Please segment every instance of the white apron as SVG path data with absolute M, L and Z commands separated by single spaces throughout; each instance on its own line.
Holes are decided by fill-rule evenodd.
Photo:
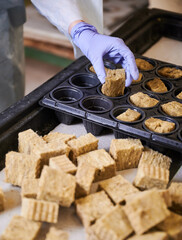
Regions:
M 57 27 L 59 31 L 63 32 L 72 43 L 73 44 L 75 57 L 77 58 L 82 55 L 83 55 L 80 50 L 74 45 L 68 32 L 68 28 L 71 23 L 76 20 L 82 20 L 96 27 L 99 33 L 103 33 L 103 0 L 52 0 L 54 1 L 48 0 L 31 0 L 32 2 L 41 14 L 45 16 L 51 23 Z

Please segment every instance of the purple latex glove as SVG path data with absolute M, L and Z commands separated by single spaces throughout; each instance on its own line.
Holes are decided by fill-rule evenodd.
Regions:
M 103 35 L 98 33 L 95 27 L 84 22 L 80 22 L 74 26 L 71 30 L 71 36 L 74 42 L 91 62 L 102 85 L 105 81 L 106 74 L 105 72 L 103 58 L 111 60 L 116 64 L 120 63 L 125 70 L 126 74 L 126 79 L 125 86 L 128 87 L 131 83 L 133 79 L 136 80 L 138 79 L 139 75 L 138 69 L 136 65 L 135 58 L 133 54 L 130 50 L 125 44 L 123 40 L 119 38 Z

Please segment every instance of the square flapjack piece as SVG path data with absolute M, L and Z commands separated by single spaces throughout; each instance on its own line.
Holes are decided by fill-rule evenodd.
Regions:
M 154 67 L 150 62 L 144 59 L 138 58 L 135 59 L 136 63 L 136 64 L 139 70 L 148 71 L 153 69 Z
M 143 191 L 145 192 L 137 193 L 136 195 L 132 200 L 128 201 L 124 207 L 123 207 L 126 214 L 136 234 L 140 235 L 144 233 L 165 219 L 170 213 L 163 198 L 161 196 L 157 190 L 153 189 L 154 190 Z
M 68 240 L 69 238 L 69 237 L 68 233 L 60 229 L 58 229 L 54 227 L 50 227 L 49 231 L 46 235 L 46 236 L 45 240 Z
M 134 185 L 142 189 L 148 189 L 156 187 L 157 188 L 161 189 L 166 188 L 169 181 L 169 170 L 171 162 L 171 158 L 149 148 L 145 148 L 145 149 L 142 154 L 139 164 L 136 176 L 134 180 Z
M 115 97 L 119 96 L 124 95 L 125 83 L 125 70 L 123 69 L 110 69 L 107 71 L 107 75 L 105 79 L 105 83 L 102 85 L 101 92 L 105 95 L 109 97 Z
M 19 133 L 18 136 L 18 148 L 19 152 L 28 154 L 32 154 L 34 153 L 34 149 L 38 146 L 40 147 L 42 146 L 46 146 L 46 142 L 35 132 L 31 129 L 29 129 Z
M 155 188 L 163 199 L 164 199 L 165 204 L 166 202 L 167 207 L 171 207 L 172 204 L 170 195 L 168 189 L 159 189 Z M 137 192 L 136 192 L 129 194 L 125 196 L 125 202 L 127 202 L 131 200 L 137 196 L 137 194 L 138 194 L 142 193 L 139 191 Z
M 159 101 L 156 99 L 149 96 L 149 95 L 142 92 L 138 92 L 130 96 L 130 99 L 131 103 L 138 107 L 143 108 L 149 108 L 153 107 L 157 105 Z
M 112 239 L 116 239 L 121 240 L 126 239 L 126 237 L 130 235 L 133 231 L 133 229 L 130 224 L 128 219 L 123 210 L 122 206 L 118 205 L 112 209 L 112 210 L 105 214 L 100 218 L 96 221 L 96 223 L 91 226 L 88 230 L 88 234 L 89 238 L 87 239 L 92 239 L 92 236 L 99 240 Z
M 158 73 L 163 76 L 168 78 L 172 78 L 173 79 L 182 77 L 182 70 L 174 67 L 164 67 L 160 69 L 159 68 Z
M 75 178 L 76 176 L 76 198 L 84 197 L 90 193 L 91 186 L 94 180 L 95 176 L 96 168 L 88 163 L 86 162 L 81 162 L 78 166 L 77 172 Z
M 43 140 L 44 139 L 32 130 L 30 129 L 19 133 L 18 135 L 19 147 L 19 152 L 22 152 L 28 154 L 34 154 L 41 157 L 42 166 L 46 164 L 47 166 L 48 164 L 49 158 L 60 155 L 65 154 L 68 156 L 70 151 L 70 149 L 67 144 L 66 144 L 62 141 L 63 142 L 58 141 L 47 143 L 47 142 Z
M 149 80 L 146 84 L 146 85 L 149 89 L 150 90 L 154 92 L 160 93 L 167 92 L 168 90 L 163 81 L 159 78 L 155 78 L 151 80 Z
M 137 192 L 139 192 L 139 190 L 132 185 L 132 184 L 123 177 L 120 174 L 109 179 L 99 182 L 99 188 L 105 191 L 108 195 L 113 201 L 116 204 L 122 203 L 126 198 L 127 196 Z
M 127 110 L 116 117 L 117 119 L 122 121 L 129 122 L 133 122 L 138 120 L 141 116 L 141 114 L 137 111 L 133 110 L 129 108 Z
M 140 158 L 139 166 L 143 164 L 154 165 L 152 166 L 168 169 L 169 171 L 170 167 L 172 161 L 171 158 L 163 154 L 158 152 L 159 151 L 153 151 L 155 150 L 146 147 L 142 153 L 141 160 Z
M 156 167 L 152 165 L 144 164 L 143 164 L 138 167 L 138 168 L 136 176 L 134 180 L 134 185 L 139 188 L 143 190 L 146 189 L 151 189 L 156 187 L 156 188 L 160 189 L 164 189 L 166 188 L 169 181 L 169 170 L 160 167 Z
M 169 190 L 170 189 L 159 189 L 158 191 L 161 196 L 164 200 L 167 206 L 167 207 L 171 207 L 172 205 L 172 201 L 171 196 Z
M 135 168 L 138 166 L 139 160 L 141 156 L 143 150 L 143 146 L 140 140 L 138 139 L 126 138 L 128 139 L 112 139 L 109 152 L 116 162 L 117 171 L 118 170 L 122 170 L 131 168 Z
M 40 200 L 29 198 L 22 198 L 22 201 L 21 216 L 29 220 L 36 221 L 41 221 L 51 223 L 57 223 L 58 219 L 59 207 L 58 203 L 54 202 Z
M 170 239 L 181 240 L 182 238 L 182 216 L 179 215 L 172 212 L 170 212 L 170 215 L 163 221 L 156 226 L 159 230 L 166 232 L 170 237 Z
M 182 117 L 182 103 L 176 101 L 172 101 L 161 105 L 162 110 L 168 115 L 170 116 L 177 117 Z
M 4 210 L 4 206 L 5 200 L 4 194 L 1 188 L 0 189 L 0 212 Z
M 108 152 L 103 149 L 97 149 L 99 150 L 92 151 L 81 155 L 77 157 L 78 165 L 82 163 L 80 162 L 85 162 L 96 168 L 95 177 L 94 181 L 98 181 L 110 178 L 111 177 L 115 176 L 116 172 L 116 167 L 114 159 L 112 158 Z
M 84 226 L 84 227 L 88 227 L 103 215 L 108 212 L 108 211 L 113 209 L 113 205 L 111 201 L 104 191 L 99 191 L 101 192 L 94 193 L 87 196 L 83 198 L 76 200 L 76 211 L 82 222 Z
M 37 196 L 37 194 L 39 186 L 39 179 L 36 179 L 24 178 L 22 183 L 21 194 L 22 197 L 32 198 L 36 198 Z
M 51 132 L 48 134 L 43 136 L 43 140 L 44 140 L 48 143 L 52 142 L 56 142 L 57 141 L 66 143 L 71 140 L 74 139 L 76 139 L 76 136 L 73 134 L 66 134 L 58 132 Z
M 76 182 L 75 177 L 62 171 L 63 170 L 54 169 L 50 167 L 46 166 L 44 166 L 44 167 L 41 174 L 37 196 L 37 199 L 45 200 L 47 201 L 58 202 L 61 206 L 68 207 L 73 203 L 75 194 Z
M 25 177 L 28 178 L 33 179 L 38 178 L 40 174 L 41 164 L 41 160 L 39 156 L 35 155 L 29 155 L 22 153 L 12 151 L 6 154 L 5 165 L 5 181 L 14 185 L 21 186 L 22 184 L 22 182 Z
M 79 155 L 84 154 L 91 151 L 96 150 L 98 147 L 98 140 L 95 136 L 90 133 L 88 133 L 88 134 L 80 136 L 79 138 L 68 141 L 68 145 L 69 145 L 71 149 L 70 156 L 71 160 L 75 163 L 76 163 L 76 159 Z
M 58 156 L 57 156 L 49 159 L 49 166 L 55 169 L 59 169 L 65 172 L 66 173 L 75 174 L 77 170 L 77 167 L 72 162 L 66 155 L 66 154 Z
M 174 206 L 175 207 L 182 209 L 182 182 L 172 182 L 169 187 L 168 189 L 171 197 L 172 203 Z
M 145 126 L 150 130 L 154 132 L 161 133 L 169 133 L 175 129 L 175 127 L 176 127 L 174 122 L 167 121 L 156 118 L 150 117 L 152 118 L 148 118 L 145 122 Z
M 32 221 L 25 218 L 24 217 L 15 215 L 11 220 L 9 224 L 6 228 L 4 232 L 1 237 L 2 239 L 3 240 L 21 240 L 19 239 L 28 240 L 34 240 L 38 234 L 39 231 L 41 227 L 41 223 Z
M 128 240 L 169 240 L 168 236 L 165 232 L 155 231 L 156 232 L 152 232 L 141 235 L 135 235 L 132 237 L 128 238 Z
M 179 99 L 182 99 L 182 90 L 180 93 L 175 96 Z

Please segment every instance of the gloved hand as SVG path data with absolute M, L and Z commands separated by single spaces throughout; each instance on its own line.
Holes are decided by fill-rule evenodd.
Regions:
M 78 22 L 71 30 L 71 36 L 74 42 L 91 62 L 102 85 L 105 81 L 106 74 L 105 72 L 103 58 L 111 60 L 116 64 L 120 63 L 125 70 L 126 74 L 126 79 L 125 86 L 128 87 L 131 83 L 133 79 L 136 80 L 138 79 L 139 75 L 138 69 L 136 65 L 135 58 L 133 54 L 130 50 L 125 44 L 123 40 L 119 38 L 103 35 L 98 33 L 95 27 L 84 22 Z

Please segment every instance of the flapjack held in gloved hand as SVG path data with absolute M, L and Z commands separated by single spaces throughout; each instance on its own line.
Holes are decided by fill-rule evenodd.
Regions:
M 82 21 L 80 21 L 70 28 L 69 29 L 71 35 L 74 43 L 79 47 L 86 57 L 90 60 L 101 83 L 105 82 L 106 73 L 105 72 L 103 58 L 110 60 L 116 64 L 120 64 L 125 69 L 126 75 L 126 80 L 125 84 L 127 88 L 131 83 L 133 79 L 137 80 L 139 76 L 138 70 L 135 62 L 135 58 L 133 54 L 128 47 L 127 47 L 122 39 L 108 36 L 98 33 L 95 27 Z

